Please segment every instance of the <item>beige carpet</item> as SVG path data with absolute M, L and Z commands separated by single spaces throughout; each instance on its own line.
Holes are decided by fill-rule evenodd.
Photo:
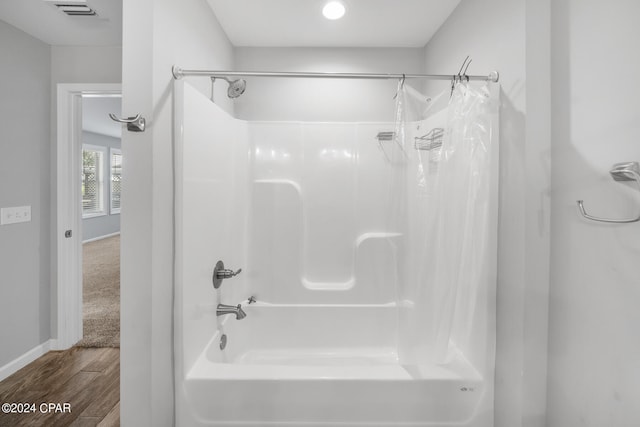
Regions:
M 83 339 L 75 345 L 82 347 L 120 347 L 120 235 L 83 244 Z

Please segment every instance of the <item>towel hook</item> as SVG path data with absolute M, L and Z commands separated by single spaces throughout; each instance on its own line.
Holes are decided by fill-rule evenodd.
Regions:
M 627 162 L 621 163 L 614 164 L 610 172 L 613 179 L 617 181 L 635 181 L 640 189 L 640 165 L 636 162 Z M 615 219 L 596 217 L 588 214 L 585 209 L 583 200 L 578 200 L 577 203 L 580 214 L 587 219 L 600 222 L 611 223 L 631 223 L 640 221 L 640 213 L 636 218 L 620 219 Z
M 135 116 L 126 118 L 119 118 L 112 113 L 109 113 L 109 117 L 114 121 L 121 123 L 127 124 L 127 130 L 134 132 L 144 132 L 146 123 L 144 118 L 139 114 Z

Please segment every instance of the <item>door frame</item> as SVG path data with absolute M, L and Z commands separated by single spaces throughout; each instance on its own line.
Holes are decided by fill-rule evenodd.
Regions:
M 81 166 L 82 130 L 82 95 L 122 96 L 122 84 L 88 83 L 78 84 L 57 84 L 57 134 L 55 146 L 56 160 L 55 185 L 56 193 L 56 217 L 54 245 L 52 252 L 55 259 L 52 263 L 57 266 L 54 293 L 56 302 L 52 320 L 55 326 L 54 337 L 51 348 L 55 350 L 69 349 L 83 337 L 82 299 L 82 232 L 81 185 L 79 177 L 74 171 L 79 171 Z M 71 230 L 71 237 L 65 237 L 66 230 Z

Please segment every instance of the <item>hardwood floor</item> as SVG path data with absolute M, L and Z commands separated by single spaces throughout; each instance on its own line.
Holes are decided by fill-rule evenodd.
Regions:
M 0 383 L 0 404 L 11 403 L 22 403 L 35 404 L 35 412 L 25 413 L 0 413 L 0 427 L 17 427 L 21 426 L 36 427 L 98 426 L 103 427 L 119 426 L 119 382 L 120 368 L 118 348 L 74 348 L 64 351 L 51 351 L 12 375 Z M 51 406 L 50 402 L 61 406 Z M 65 408 L 64 403 L 70 404 Z

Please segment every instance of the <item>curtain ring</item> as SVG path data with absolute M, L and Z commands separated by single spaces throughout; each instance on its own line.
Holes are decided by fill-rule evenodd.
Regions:
M 467 84 L 470 80 L 468 74 L 467 76 L 467 71 L 472 61 L 472 59 L 470 59 L 466 65 L 463 72 L 462 73 L 463 77 L 465 77 L 467 82 Z
M 396 92 L 396 93 L 393 98 L 394 100 L 397 99 L 399 92 L 404 89 L 404 84 L 406 76 L 403 72 L 402 77 L 399 82 L 399 87 Z

